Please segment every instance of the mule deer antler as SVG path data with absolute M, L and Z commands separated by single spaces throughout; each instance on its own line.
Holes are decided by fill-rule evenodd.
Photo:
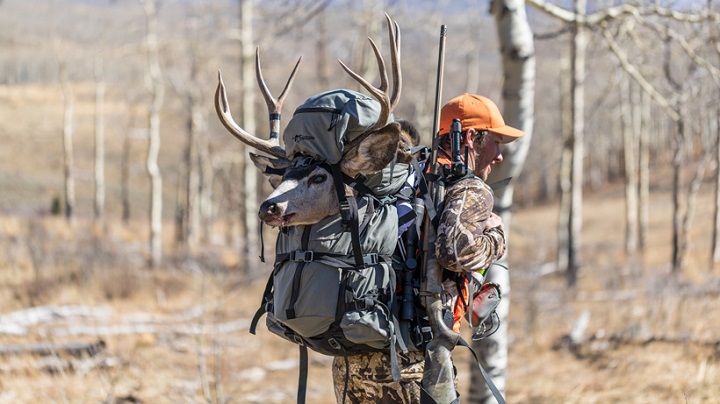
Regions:
M 388 77 L 384 60 L 375 42 L 370 38 L 368 38 L 376 57 L 380 72 L 381 82 L 380 87 L 375 87 L 366 80 L 352 70 L 340 60 L 338 60 L 340 64 L 346 72 L 371 93 L 381 103 L 381 110 L 379 118 L 373 127 L 367 131 L 370 132 L 384 126 L 398 103 L 400 97 L 402 85 L 402 79 L 400 65 L 400 33 L 398 23 L 385 14 L 388 26 L 390 47 L 391 49 L 391 62 L 394 87 L 391 96 L 388 90 Z
M 274 99 L 265 83 L 262 73 L 261 68 L 259 50 L 259 46 L 256 49 L 256 78 L 268 108 L 270 125 L 270 130 L 269 139 L 279 139 L 280 131 L 280 114 L 285 96 L 292 84 L 298 68 L 302 60 L 302 56 L 299 57 L 285 86 L 277 100 Z
M 285 149 L 279 145 L 280 113 L 285 96 L 291 86 L 302 58 L 299 58 L 280 96 L 275 100 L 269 91 L 262 76 L 259 57 L 259 49 L 256 49 L 256 77 L 262 92 L 268 108 L 270 121 L 270 133 L 268 141 L 261 139 L 247 132 L 235 122 L 230 112 L 225 86 L 220 71 L 218 71 L 218 85 L 215 96 L 215 105 L 218 116 L 223 124 L 231 134 L 247 145 L 260 151 L 282 159 L 286 159 Z

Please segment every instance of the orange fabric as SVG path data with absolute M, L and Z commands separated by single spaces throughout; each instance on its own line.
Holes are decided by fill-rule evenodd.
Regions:
M 459 291 L 460 296 L 457 300 L 455 306 L 453 310 L 453 326 L 452 328 L 454 332 L 459 333 L 461 329 L 461 322 L 467 310 L 466 303 L 469 302 L 469 286 L 468 288 L 469 278 L 464 274 L 462 274 L 462 287 Z
M 486 97 L 465 93 L 452 99 L 442 107 L 440 119 L 439 135 L 441 136 L 449 133 L 453 119 L 460 119 L 463 132 L 471 127 L 477 130 L 486 130 L 494 134 L 498 135 L 501 143 L 508 143 L 520 137 L 524 136 L 524 132 L 510 126 L 506 125 L 501 113 L 495 103 Z

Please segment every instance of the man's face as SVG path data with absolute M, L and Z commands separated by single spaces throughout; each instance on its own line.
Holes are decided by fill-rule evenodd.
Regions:
M 473 149 L 475 149 L 474 168 L 475 175 L 485 181 L 486 181 L 492 169 L 492 166 L 497 163 L 502 162 L 503 158 L 500 148 L 500 141 L 499 137 L 488 131 L 484 136 L 479 132 L 474 132 Z

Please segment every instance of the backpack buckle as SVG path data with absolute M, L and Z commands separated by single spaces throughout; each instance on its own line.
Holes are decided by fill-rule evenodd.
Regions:
M 305 344 L 304 340 L 300 336 L 296 335 L 294 335 L 292 336 L 295 343 L 301 346 L 304 346 Z
M 333 338 L 331 338 L 327 340 L 327 341 L 330 346 L 337 350 L 341 349 L 341 345 Z
M 291 253 L 290 254 L 290 261 L 303 262 L 312 262 L 313 258 L 315 258 L 315 254 L 311 251 L 296 250 Z
M 369 266 L 373 266 L 378 264 L 379 262 L 379 257 L 377 253 L 368 253 L 363 256 L 363 261 L 366 267 Z
M 291 253 L 290 259 L 291 261 L 300 262 L 312 262 L 314 258 L 314 253 L 315 252 L 311 251 L 296 250 Z

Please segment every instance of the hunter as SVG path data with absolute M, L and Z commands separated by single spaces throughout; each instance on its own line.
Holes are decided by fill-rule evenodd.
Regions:
M 503 223 L 500 217 L 492 212 L 493 204 L 493 192 L 485 182 L 493 166 L 503 160 L 499 144 L 508 143 L 524 135 L 522 131 L 506 125 L 496 105 L 489 98 L 465 93 L 449 101 L 441 110 L 439 137 L 439 163 L 450 164 L 451 158 L 450 130 L 453 119 L 459 119 L 462 127 L 461 159 L 467 154 L 467 167 L 475 174 L 454 183 L 446 189 L 445 206 L 440 218 L 435 252 L 439 262 L 445 269 L 470 275 L 476 273 L 481 283 L 487 268 L 505 253 L 506 245 Z M 424 352 L 398 353 L 402 381 L 394 381 L 390 369 L 390 359 L 387 353 L 378 352 L 345 357 L 336 357 L 333 364 L 333 376 L 336 398 L 339 403 L 419 403 L 424 366 Z M 473 300 L 473 314 L 483 310 L 483 295 L 477 294 Z M 458 321 L 464 315 L 456 310 L 455 317 Z

